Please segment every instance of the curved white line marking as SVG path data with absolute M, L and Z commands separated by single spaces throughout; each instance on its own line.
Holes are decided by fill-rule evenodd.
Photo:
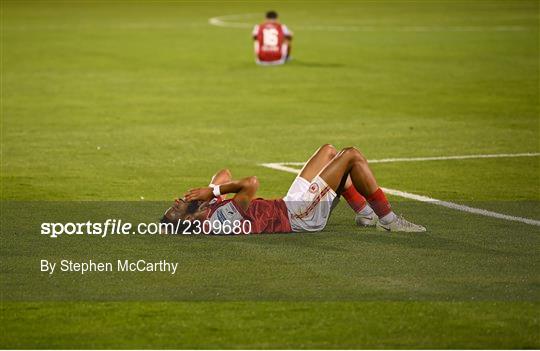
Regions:
M 509 215 L 478 208 L 468 206 L 415 194 L 387 188 L 382 188 L 384 192 L 396 196 L 418 201 L 432 204 L 461 211 L 504 220 L 519 222 L 540 227 L 540 221 L 528 218 Z M 412 162 L 417 161 L 448 160 L 473 159 L 508 157 L 529 157 L 540 156 L 540 153 L 519 153 L 517 154 L 497 154 L 469 155 L 437 157 L 402 158 L 371 160 L 368 163 Z M 290 166 L 300 166 L 305 163 L 300 162 L 286 162 L 282 163 L 264 163 L 260 166 L 291 173 L 298 174 L 299 170 Z
M 252 28 L 257 23 L 234 22 L 230 20 L 245 18 L 250 18 L 261 17 L 261 13 L 246 13 L 248 14 L 229 15 L 214 17 L 208 20 L 209 24 L 216 26 L 234 28 Z
M 471 26 L 395 26 L 352 25 L 351 26 L 337 25 L 296 25 L 294 29 L 310 31 L 325 31 L 348 32 L 375 32 L 379 31 L 396 32 L 510 32 L 531 30 L 530 27 L 515 25 Z M 243 28 L 241 29 L 252 28 L 256 22 L 240 22 L 236 20 L 243 19 L 254 19 L 262 15 L 259 13 L 248 13 L 244 14 L 236 14 L 212 17 L 208 19 L 209 24 L 220 27 L 237 28 Z
M 403 158 L 397 158 L 377 159 L 367 161 L 371 164 L 378 163 L 410 162 L 430 161 L 449 160 L 479 159 L 492 158 L 503 158 L 526 157 L 535 157 L 540 156 L 540 153 L 516 153 L 514 154 L 485 154 L 467 155 L 447 156 L 425 157 Z M 303 166 L 305 162 L 285 162 L 279 164 L 283 165 Z
M 480 215 L 490 217 L 523 223 L 536 226 L 540 226 L 540 221 L 522 217 L 508 215 L 483 209 L 479 208 L 476 208 L 451 202 L 440 200 L 433 198 L 392 189 L 385 188 L 381 187 L 385 193 L 405 198 L 436 205 L 461 211 Z

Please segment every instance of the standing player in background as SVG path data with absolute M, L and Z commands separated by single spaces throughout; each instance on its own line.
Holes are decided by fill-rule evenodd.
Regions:
M 277 12 L 273 11 L 266 12 L 266 20 L 262 23 L 254 27 L 252 34 L 254 42 L 254 49 L 256 57 L 256 61 L 258 64 L 267 65 L 284 64 L 289 58 L 291 49 L 290 43 L 292 39 L 292 34 L 284 24 L 279 23 Z

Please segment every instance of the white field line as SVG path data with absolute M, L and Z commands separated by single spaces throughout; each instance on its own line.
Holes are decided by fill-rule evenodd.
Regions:
M 149 21 L 147 22 L 113 23 L 104 23 L 99 25 L 99 29 L 116 30 L 139 30 L 143 29 L 152 30 L 177 29 L 207 27 L 207 24 L 203 22 L 187 22 L 183 21 L 165 22 L 156 23 Z M 81 23 L 74 24 L 60 23 L 45 25 L 28 23 L 17 25 L 4 25 L 2 30 L 13 31 L 32 31 L 67 30 L 96 30 L 96 25 Z
M 520 222 L 531 225 L 540 226 L 540 221 L 527 218 L 508 215 L 483 209 L 477 208 L 472 207 L 455 203 L 436 199 L 425 196 L 409 193 L 397 190 L 385 188 L 382 188 L 384 192 L 392 195 L 414 200 L 422 202 L 429 203 L 465 212 L 472 213 L 489 217 L 497 218 L 512 221 Z
M 416 25 L 408 26 L 391 26 L 369 25 L 297 25 L 294 29 L 310 31 L 325 31 L 348 32 L 374 32 L 378 31 L 401 32 L 510 32 L 531 30 L 531 28 L 525 26 L 511 25 L 502 25 L 482 26 L 478 25 L 460 26 L 454 26 L 450 25 L 446 26 L 420 26 Z M 249 19 L 256 19 L 262 16 L 260 13 L 248 13 L 244 14 L 238 14 L 213 17 L 208 20 L 209 24 L 220 27 L 237 28 L 241 28 L 245 29 L 252 28 L 256 24 L 249 22 L 240 22 L 236 20 Z
M 388 188 L 382 188 L 385 193 L 396 196 L 422 202 L 436 205 L 460 211 L 511 221 L 519 222 L 540 227 L 540 221 L 522 217 L 508 215 L 483 209 L 468 206 L 424 196 Z M 375 163 L 391 162 L 445 160 L 480 158 L 507 157 L 540 156 L 540 153 L 524 153 L 520 154 L 507 154 L 485 155 L 452 156 L 444 157 L 435 157 L 393 159 L 371 160 L 370 163 Z M 281 171 L 298 174 L 299 170 L 290 166 L 295 165 L 299 166 L 305 164 L 297 162 L 286 162 L 284 163 L 263 163 L 261 166 Z
M 425 157 L 403 158 L 392 158 L 369 160 L 368 162 L 372 164 L 377 163 L 409 162 L 428 161 L 451 160 L 477 159 L 494 158 L 502 158 L 525 157 L 533 157 L 540 156 L 540 153 L 516 153 L 514 154 L 486 154 L 468 155 L 446 156 Z M 284 162 L 278 164 L 282 165 L 288 165 L 303 166 L 305 162 Z
M 253 18 L 256 16 L 261 17 L 260 13 L 255 14 L 253 13 L 245 13 L 247 14 L 230 15 L 214 17 L 208 20 L 209 24 L 216 26 L 234 28 L 253 28 L 256 23 L 235 22 L 229 21 L 232 20 L 244 18 Z

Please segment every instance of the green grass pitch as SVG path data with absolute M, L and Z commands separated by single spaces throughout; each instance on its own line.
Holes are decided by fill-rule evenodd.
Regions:
M 295 176 L 259 166 L 263 163 L 304 161 L 321 143 L 359 147 L 369 159 L 539 152 L 539 5 L 537 1 L 482 1 L 138 2 L 37 2 L 1 0 L 1 322 L 0 347 L 11 348 L 540 348 L 539 227 L 454 210 L 391 196 L 396 211 L 429 228 L 425 235 L 394 235 L 353 227 L 352 214 L 343 203 L 336 209 L 326 230 L 320 233 L 225 237 L 189 236 L 49 239 L 38 234 L 42 221 L 78 221 L 122 217 L 133 221 L 152 222 L 162 214 L 165 204 L 191 186 L 205 185 L 214 171 L 227 166 L 235 176 L 258 175 L 261 197 L 282 197 Z M 372 164 L 381 186 L 540 221 L 540 157 L 524 157 Z M 208 21 L 211 17 L 260 13 L 273 8 L 294 32 L 293 61 L 283 67 L 257 67 L 253 61 L 250 29 L 212 26 Z M 140 258 L 179 261 L 177 275 L 133 273 L 47 276 L 38 272 L 39 259 Z M 249 14 L 230 21 L 255 24 L 260 18 Z

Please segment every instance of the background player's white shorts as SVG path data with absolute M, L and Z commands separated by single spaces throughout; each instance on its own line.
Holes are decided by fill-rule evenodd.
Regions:
M 326 184 L 323 179 L 317 176 L 311 183 L 301 177 L 297 177 L 292 184 L 287 194 L 283 199 L 287 206 L 289 218 L 292 230 L 296 232 L 307 231 L 320 231 L 325 227 L 331 212 L 333 202 L 337 196 L 334 190 Z

